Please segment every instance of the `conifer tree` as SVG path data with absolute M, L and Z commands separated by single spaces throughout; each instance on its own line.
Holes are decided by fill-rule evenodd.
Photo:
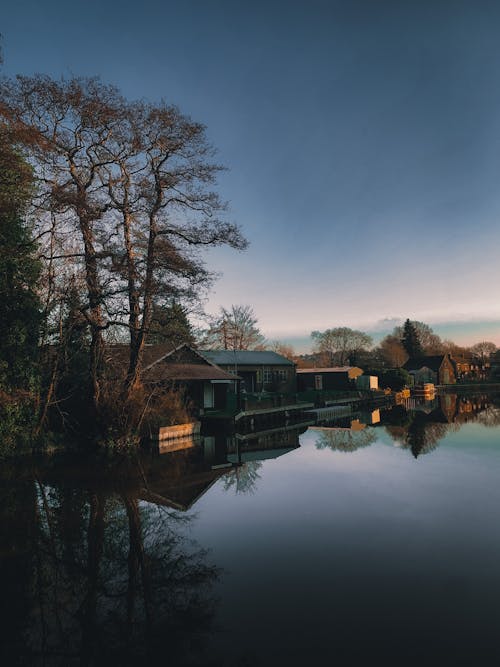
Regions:
M 408 318 L 404 323 L 403 331 L 402 344 L 410 358 L 419 357 L 423 356 L 424 352 L 415 326 Z
M 38 353 L 38 340 L 40 321 L 40 304 L 36 292 L 36 286 L 40 271 L 40 264 L 36 257 L 36 248 L 31 238 L 30 230 L 23 217 L 31 186 L 31 170 L 12 144 L 5 131 L 0 130 L 0 388 L 8 392 L 15 389 L 32 390 L 36 387 L 36 361 Z

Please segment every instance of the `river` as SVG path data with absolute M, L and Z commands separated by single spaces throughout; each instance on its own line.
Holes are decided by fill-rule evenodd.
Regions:
M 500 661 L 497 608 L 500 597 L 500 396 L 448 394 L 431 401 L 412 402 L 383 411 L 366 411 L 317 428 L 298 428 L 236 438 L 221 434 L 162 453 L 148 453 L 135 462 L 105 458 L 92 462 L 72 456 L 10 463 L 1 465 L 0 543 L 1 665 L 134 665 L 156 663 L 172 665 L 363 665 L 381 662 L 390 665 L 491 665 Z

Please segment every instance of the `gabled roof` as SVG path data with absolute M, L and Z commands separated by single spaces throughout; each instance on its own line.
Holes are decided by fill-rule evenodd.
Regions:
M 233 381 L 238 378 L 233 374 L 227 372 L 223 370 L 204 356 L 186 344 L 182 345 L 161 356 L 144 368 L 142 375 L 143 380 L 151 382 L 159 382 L 167 380 L 180 380 L 184 381 L 195 380 L 220 380 Z
M 159 345 L 146 345 L 144 349 L 143 360 L 142 380 L 148 382 L 177 381 L 204 380 L 217 380 L 234 381 L 236 376 L 223 370 L 196 350 L 185 344 L 176 347 L 166 344 Z M 118 378 L 125 375 L 129 360 L 129 345 L 111 345 L 106 348 L 105 357 L 108 367 L 113 375 Z
M 418 370 L 425 367 L 437 372 L 441 366 L 444 360 L 447 355 L 434 355 L 432 356 L 426 356 L 410 358 L 403 366 L 406 371 Z
M 280 365 L 287 366 L 294 366 L 294 363 L 285 357 L 273 351 L 227 350 L 204 350 L 200 352 L 205 358 L 214 363 L 219 365 L 242 366 L 246 365 L 251 366 L 259 365 L 272 366 Z

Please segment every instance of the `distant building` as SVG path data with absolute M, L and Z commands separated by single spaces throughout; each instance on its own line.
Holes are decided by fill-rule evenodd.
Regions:
M 355 383 L 357 378 L 363 374 L 363 370 L 359 367 L 345 366 L 343 367 L 309 368 L 297 370 L 297 383 L 299 391 L 315 390 L 356 389 Z
M 433 383 L 434 384 L 452 384 L 456 383 L 456 375 L 455 366 L 450 358 L 448 354 L 440 355 L 424 356 L 416 358 L 410 358 L 402 367 L 411 374 L 414 379 L 415 384 Z
M 491 367 L 490 360 L 486 361 L 483 361 L 469 352 L 465 352 L 461 353 L 451 353 L 451 360 L 455 367 L 457 381 L 465 382 L 468 380 L 483 380 L 490 375 Z
M 264 391 L 268 392 L 293 393 L 297 392 L 296 364 L 283 356 L 273 351 L 225 350 L 205 350 L 200 353 L 207 359 L 221 368 L 241 378 L 241 391 L 255 393 Z

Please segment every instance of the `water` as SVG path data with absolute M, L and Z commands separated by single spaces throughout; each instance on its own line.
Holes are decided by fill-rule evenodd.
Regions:
M 203 446 L 143 458 L 140 466 L 116 461 L 93 464 L 76 460 L 2 467 L 0 566 L 3 664 L 71 665 L 82 664 L 146 664 L 160 661 L 170 665 L 316 665 L 415 664 L 497 665 L 500 655 L 497 633 L 500 590 L 500 407 L 494 396 L 444 397 L 431 402 L 350 416 L 320 429 L 299 429 L 247 439 L 207 438 Z

